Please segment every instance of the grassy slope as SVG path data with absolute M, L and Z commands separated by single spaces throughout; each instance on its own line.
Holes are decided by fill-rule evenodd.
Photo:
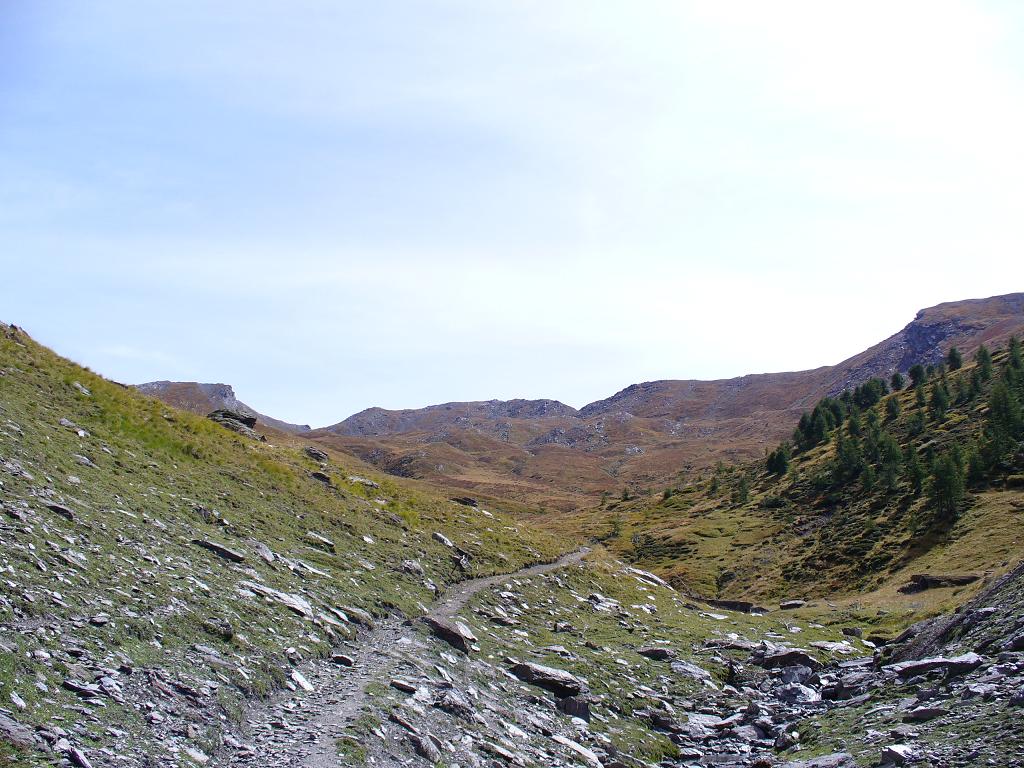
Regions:
M 349 471 L 332 460 L 330 489 L 309 476 L 318 466 L 293 442 L 276 447 L 242 438 L 200 417 L 181 412 L 89 373 L 4 326 L 0 326 L 0 640 L 0 696 L 5 706 L 14 691 L 28 703 L 19 718 L 29 723 L 62 722 L 86 744 L 110 742 L 110 726 L 160 754 L 140 711 L 112 704 L 83 719 L 78 698 L 60 687 L 64 679 L 79 672 L 65 650 L 70 644 L 81 646 L 87 659 L 115 668 L 126 662 L 136 670 L 125 683 L 145 685 L 145 669 L 161 667 L 173 679 L 196 689 L 208 679 L 225 717 L 237 716 L 242 695 L 262 693 L 283 682 L 290 666 L 283 652 L 291 647 L 304 656 L 326 654 L 334 637 L 349 635 L 353 627 L 324 619 L 330 607 L 352 605 L 378 615 L 397 608 L 412 614 L 433 597 L 423 580 L 400 571 L 401 560 L 415 557 L 438 586 L 463 578 L 513 570 L 529 562 L 550 559 L 566 544 L 534 533 L 498 514 L 492 517 L 383 479 L 378 489 L 347 480 Z M 245 579 L 303 597 L 312 605 L 315 616 L 306 618 L 239 588 Z M 245 554 L 245 562 L 232 564 L 191 543 L 196 538 L 210 539 Z M 458 570 L 449 549 L 431 537 L 438 530 L 472 555 L 470 573 Z M 191 649 L 197 642 L 215 648 L 229 664 L 213 668 Z M 192 735 L 198 748 L 211 748 L 218 741 L 215 727 Z M 288 559 L 267 563 L 256 554 L 256 541 Z M 306 536 L 310 530 L 334 541 L 334 553 Z M 74 522 L 47 507 L 55 502 L 73 510 Z M 229 622 L 235 634 L 226 640 L 212 624 Z M 88 620 L 103 612 L 109 622 Z
M 904 479 L 891 494 L 880 480 L 870 492 L 858 480 L 839 487 L 823 487 L 820 478 L 827 474 L 836 451 L 832 441 L 798 456 L 783 479 L 766 473 L 763 460 L 721 470 L 715 491 L 711 474 L 679 487 L 671 497 L 647 496 L 629 501 L 613 500 L 600 508 L 561 518 L 555 525 L 564 530 L 580 530 L 602 539 L 616 553 L 654 571 L 696 594 L 719 597 L 763 599 L 828 596 L 833 602 L 866 603 L 897 611 L 934 610 L 960 603 L 978 587 L 937 590 L 904 596 L 896 591 L 914 573 L 989 575 L 1002 572 L 1024 554 L 1024 500 L 1019 489 L 1005 486 L 1002 475 L 989 485 L 973 488 L 952 531 L 936 531 L 927 524 L 932 513 L 926 493 L 916 497 Z M 911 423 L 918 408 L 912 390 L 890 395 L 901 402 L 901 415 L 884 425 L 902 446 L 913 445 L 923 457 L 930 448 L 939 452 L 953 445 L 967 445 L 981 430 L 990 383 L 974 401 L 952 407 L 943 421 L 928 415 L 922 434 L 912 434 Z M 732 495 L 742 476 L 747 476 L 751 491 L 747 503 L 734 502 Z M 967 366 L 955 375 L 968 377 L 973 366 Z M 884 423 L 884 401 L 876 406 Z

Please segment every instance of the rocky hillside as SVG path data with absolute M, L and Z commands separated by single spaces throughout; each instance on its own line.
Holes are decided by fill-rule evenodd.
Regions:
M 423 479 L 485 497 L 515 499 L 565 510 L 588 505 L 604 492 L 618 494 L 623 488 L 642 489 L 672 483 L 679 473 L 756 457 L 788 434 L 800 413 L 825 395 L 834 394 L 874 377 L 938 362 L 952 345 L 970 356 L 979 344 L 1000 345 L 1012 334 L 1024 335 L 1024 293 L 943 304 L 919 312 L 913 321 L 892 337 L 841 363 L 809 371 L 752 375 L 719 381 L 669 380 L 634 384 L 611 397 L 585 406 L 578 411 L 555 401 L 454 403 L 403 412 L 371 408 L 338 424 L 314 431 L 311 436 L 323 443 L 354 454 L 392 474 Z
M 103 768 L 406 766 L 680 768 L 696 766 L 814 768 L 918 764 L 1016 766 L 1024 759 L 1024 737 L 1018 725 L 1024 682 L 1024 607 L 1019 568 L 997 581 L 967 585 L 957 602 L 976 596 L 956 618 L 932 621 L 896 637 L 919 613 L 880 610 L 874 594 L 786 602 L 756 611 L 748 604 L 708 605 L 600 549 L 573 551 L 573 536 L 550 538 L 493 510 L 449 502 L 405 481 L 371 477 L 351 459 L 282 433 L 266 443 L 109 382 L 49 352 L 12 327 L 0 325 L 0 766 Z
M 303 685 L 293 666 L 304 659 L 329 656 L 338 643 L 387 615 L 414 615 L 448 584 L 551 559 L 557 552 L 554 543 L 498 515 L 363 477 L 319 450 L 289 443 L 278 446 L 244 437 L 217 424 L 102 379 L 50 353 L 12 326 L 0 326 L 0 735 L 28 750 L 27 765 L 51 765 L 63 754 L 82 767 L 75 750 L 89 751 L 92 765 L 177 765 L 187 758 L 202 763 L 221 746 L 221 733 L 248 699 L 286 685 Z M 0 764 L 13 753 L 0 738 Z M 24 726 L 12 738 L 10 719 Z
M 159 399 L 175 407 L 204 416 L 216 410 L 227 410 L 250 414 L 257 417 L 259 424 L 287 433 L 298 434 L 310 431 L 311 426 L 291 424 L 259 413 L 254 409 L 237 399 L 233 388 L 228 384 L 187 382 L 156 381 L 136 385 L 137 389 L 145 394 Z

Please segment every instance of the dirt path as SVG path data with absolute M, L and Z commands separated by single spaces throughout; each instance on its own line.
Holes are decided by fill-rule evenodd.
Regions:
M 353 662 L 350 667 L 323 660 L 305 665 L 301 669 L 314 691 L 281 692 L 264 706 L 252 708 L 247 714 L 248 732 L 245 742 L 251 748 L 240 750 L 226 748 L 217 765 L 245 765 L 254 768 L 336 768 L 341 765 L 336 742 L 357 719 L 366 700 L 366 686 L 374 681 L 386 685 L 392 679 L 421 666 L 418 658 L 428 642 L 424 636 L 395 618 L 383 622 L 374 630 L 346 643 L 338 651 L 349 656 Z M 472 597 L 482 590 L 499 585 L 512 578 L 526 578 L 566 567 L 580 562 L 590 550 L 583 549 L 563 556 L 555 562 L 533 566 L 513 573 L 477 579 L 454 585 L 431 607 L 430 616 L 448 619 L 460 611 Z

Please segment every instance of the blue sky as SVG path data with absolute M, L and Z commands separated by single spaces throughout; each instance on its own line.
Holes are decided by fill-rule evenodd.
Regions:
M 280 418 L 323 426 L 370 405 L 410 407 L 451 400 L 550 396 L 580 407 L 634 382 L 662 378 L 714 378 L 835 363 L 900 329 L 922 306 L 1024 289 L 1024 6 L 1013 2 L 643 2 L 436 0 L 360 3 L 319 0 L 198 2 L 0 0 L 0 318 L 21 325 L 55 350 L 122 382 L 169 379 L 229 382 L 245 402 Z

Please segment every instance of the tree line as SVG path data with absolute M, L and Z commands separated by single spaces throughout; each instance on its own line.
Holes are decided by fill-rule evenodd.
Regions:
M 874 378 L 835 397 L 825 397 L 801 417 L 790 441 L 784 442 L 766 455 L 766 471 L 781 476 L 787 473 L 795 456 L 830 442 L 834 448 L 827 475 L 816 480 L 822 487 L 841 488 L 858 482 L 865 492 L 927 494 L 934 524 L 946 528 L 954 523 L 968 489 L 990 483 L 998 474 L 1012 472 L 1021 453 L 1024 436 L 1024 358 L 1019 340 L 1012 336 L 997 368 L 991 352 L 982 344 L 974 355 L 974 365 L 965 368 L 963 356 L 956 347 L 950 349 L 941 365 L 914 365 L 904 374 L 895 371 L 889 379 Z M 922 438 L 930 427 L 944 424 L 953 408 L 979 405 L 985 395 L 982 424 L 971 436 L 940 448 Z M 911 402 L 905 415 L 900 392 L 913 391 Z M 920 450 L 914 441 L 927 443 Z M 975 409 L 963 408 L 970 416 Z

